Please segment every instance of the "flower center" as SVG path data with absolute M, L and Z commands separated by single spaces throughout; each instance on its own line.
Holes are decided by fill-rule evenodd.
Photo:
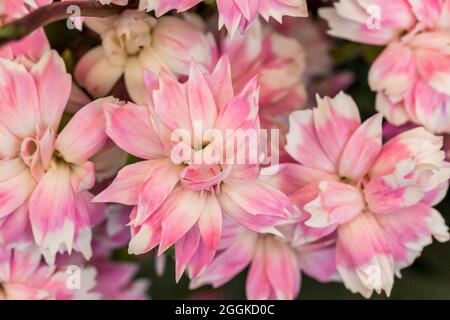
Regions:
M 107 57 L 111 64 L 120 66 L 124 64 L 129 56 L 137 56 L 143 49 L 152 45 L 152 30 L 156 24 L 156 20 L 143 12 L 127 10 L 119 17 L 115 23 L 114 29 L 106 32 L 103 36 L 103 46 Z

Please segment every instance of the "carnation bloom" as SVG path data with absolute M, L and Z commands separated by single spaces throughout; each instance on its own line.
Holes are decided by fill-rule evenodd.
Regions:
M 450 18 L 450 0 L 398 0 L 363 2 L 354 0 L 337 2 L 334 8 L 326 8 L 321 10 L 321 16 L 328 20 L 331 28 L 330 34 L 343 38 L 359 42 L 387 46 L 372 66 L 369 77 L 370 87 L 378 93 L 376 107 L 389 121 L 396 125 L 402 125 L 410 121 L 423 126 L 433 133 L 450 133 Z
M 290 300 L 295 298 L 299 295 L 301 280 L 301 271 L 322 282 L 337 279 L 337 273 L 335 265 L 335 249 L 333 239 L 329 238 L 297 246 L 292 243 L 296 224 L 289 224 L 278 227 L 284 236 L 269 234 L 260 234 L 244 228 L 229 220 L 228 223 L 224 223 L 223 236 L 218 248 L 220 252 L 203 274 L 191 281 L 191 288 L 196 288 L 205 284 L 210 284 L 215 288 L 222 286 L 245 269 L 250 266 L 246 282 L 246 295 L 249 300 L 262 300 L 273 299 Z
M 76 279 L 71 281 L 72 273 L 68 272 L 64 269 L 60 269 L 55 266 L 49 266 L 43 262 L 39 250 L 33 246 L 22 249 L 7 249 L 4 247 L 0 247 L 0 300 L 78 300 L 97 299 L 101 296 L 94 291 L 96 272 L 94 268 L 79 269 L 80 282 Z
M 188 264 L 191 277 L 200 274 L 213 258 L 221 235 L 223 212 L 230 216 L 240 224 L 254 231 L 263 233 L 276 232 L 273 226 L 296 211 L 286 196 L 278 190 L 257 179 L 259 172 L 258 164 L 243 158 L 243 164 L 238 163 L 236 154 L 251 155 L 259 141 L 257 133 L 253 143 L 246 143 L 246 139 L 235 141 L 228 131 L 258 132 L 258 91 L 256 78 L 249 82 L 241 92 L 235 94 L 232 85 L 229 60 L 225 57 L 220 60 L 213 72 L 204 74 L 199 64 L 192 62 L 188 81 L 182 84 L 165 72 L 160 73 L 159 81 L 151 74 L 147 75 L 147 88 L 151 107 L 128 104 L 111 106 L 106 109 L 107 119 L 107 133 L 114 142 L 132 155 L 146 160 L 128 166 L 121 170 L 112 184 L 94 200 L 96 201 L 115 202 L 134 206 L 131 216 L 132 239 L 129 248 L 131 254 L 141 254 L 151 250 L 159 244 L 160 254 L 175 244 L 178 280 Z M 180 145 L 187 151 L 178 161 L 176 158 Z M 213 130 L 222 133 L 225 141 L 212 134 Z M 186 135 L 174 137 L 181 129 Z
M 0 143 L 2 147 L 0 151 L 0 241 L 3 245 L 17 245 L 28 242 L 31 228 L 36 243 L 44 254 L 48 262 L 52 262 L 57 252 L 74 249 L 82 253 L 88 259 L 91 255 L 91 227 L 99 222 L 104 216 L 104 206 L 90 203 L 93 196 L 88 190 L 92 188 L 95 182 L 95 172 L 93 163 L 88 160 L 102 148 L 106 140 L 104 115 L 102 109 L 103 104 L 114 99 L 104 99 L 92 102 L 80 110 L 62 130 L 58 132 L 62 115 L 70 94 L 71 84 L 71 76 L 66 73 L 64 63 L 55 51 L 49 51 L 34 65 L 28 70 L 21 64 L 0 58 L 1 79 L 0 92 Z
M 443 199 L 447 190 L 450 173 L 449 164 L 444 161 L 445 155 L 442 149 L 443 139 L 433 135 L 422 128 L 413 129 L 398 135 L 382 146 L 382 117 L 379 113 L 361 124 L 357 107 L 351 98 L 341 93 L 333 99 L 328 98 L 318 99 L 318 109 L 293 112 L 290 118 L 290 131 L 287 138 L 287 150 L 309 176 L 315 176 L 316 183 L 302 195 L 297 194 L 297 204 L 312 216 L 305 223 L 311 227 L 337 229 L 336 265 L 346 287 L 367 297 L 374 291 L 384 290 L 389 296 L 394 280 L 394 274 L 412 263 L 434 236 L 439 241 L 449 240 L 448 229 L 441 215 L 431 207 Z M 371 276 L 373 271 L 378 276 L 374 280 Z M 298 176 L 303 180 L 304 173 Z
M 164 17 L 158 20 L 142 12 L 135 10 L 126 10 L 118 16 L 102 19 L 86 19 L 88 26 L 102 36 L 102 46 L 95 47 L 82 57 L 77 66 L 75 72 L 76 78 L 80 85 L 86 88 L 89 93 L 95 97 L 102 97 L 109 93 L 117 81 L 123 76 L 130 97 L 137 103 L 146 103 L 146 95 L 144 83 L 144 69 L 149 70 L 157 74 L 162 69 L 178 77 L 188 76 L 190 60 L 194 60 L 211 69 L 217 60 L 217 48 L 212 35 L 205 33 L 201 20 L 192 15 L 186 15 L 184 19 L 176 17 Z

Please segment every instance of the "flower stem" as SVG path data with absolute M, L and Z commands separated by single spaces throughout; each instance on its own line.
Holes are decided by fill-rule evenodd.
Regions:
M 78 1 L 58 2 L 45 6 L 39 8 L 35 10 L 28 15 L 22 18 L 0 27 L 0 47 L 12 41 L 19 40 L 41 27 L 56 21 L 72 18 L 72 13 L 67 9 L 73 6 L 77 6 L 80 10 L 81 17 L 106 17 L 118 14 L 125 9 L 136 9 L 138 6 L 138 0 L 130 0 L 128 5 L 124 6 L 112 5 L 103 5 L 99 2 L 95 0 L 90 1 Z

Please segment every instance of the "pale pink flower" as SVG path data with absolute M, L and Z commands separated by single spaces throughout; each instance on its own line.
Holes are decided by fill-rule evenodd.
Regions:
M 102 36 L 102 45 L 91 50 L 80 59 L 75 71 L 76 79 L 82 87 L 86 88 L 89 93 L 95 97 L 101 97 L 107 95 L 119 79 L 123 76 L 129 94 L 133 101 L 140 104 L 146 102 L 146 94 L 144 82 L 144 70 L 149 70 L 157 74 L 160 70 L 164 70 L 178 77 L 188 76 L 191 59 L 196 61 L 209 69 L 213 67 L 217 60 L 217 51 L 216 44 L 212 36 L 206 32 L 201 20 L 193 15 L 185 15 L 184 19 L 177 17 L 164 17 L 157 20 L 143 12 L 135 10 L 126 10 L 119 16 L 101 19 L 86 19 L 88 26 Z
M 95 182 L 95 171 L 93 163 L 88 160 L 101 149 L 107 140 L 104 116 L 102 109 L 104 103 L 114 101 L 108 98 L 92 102 L 78 112 L 59 134 L 58 131 L 62 115 L 70 94 L 71 86 L 71 76 L 66 73 L 63 60 L 53 51 L 49 51 L 29 70 L 17 62 L 0 59 L 1 78 L 0 95 L 0 143 L 2 147 L 0 151 L 0 244 L 5 245 L 17 245 L 28 242 L 31 228 L 36 243 L 50 263 L 54 260 L 56 253 L 75 250 L 83 253 L 86 258 L 91 257 L 91 227 L 99 222 L 104 216 L 104 206 L 90 203 L 93 196 L 88 190 L 92 188 Z
M 333 99 L 328 98 L 318 99 L 318 109 L 298 111 L 291 114 L 287 148 L 291 156 L 302 165 L 291 181 L 297 176 L 299 180 L 315 178 L 308 189 L 304 190 L 304 197 L 299 190 L 294 201 L 312 216 L 305 223 L 310 227 L 337 229 L 336 265 L 345 285 L 353 292 L 359 292 L 367 298 L 375 291 L 384 290 L 389 296 L 394 280 L 394 274 L 412 263 L 426 245 L 430 244 L 433 235 L 438 241 L 447 241 L 449 237 L 448 229 L 442 216 L 432 207 L 445 197 L 450 175 L 450 167 L 442 150 L 443 139 L 433 135 L 422 128 L 413 129 L 398 135 L 382 146 L 382 117 L 379 113 L 361 124 L 357 106 L 351 98 L 341 93 Z M 372 272 L 378 275 L 373 284 Z
M 92 268 L 80 268 L 77 273 L 80 277 L 80 282 L 71 280 L 72 273 L 66 271 L 66 269 L 48 265 L 43 262 L 39 250 L 33 246 L 22 249 L 7 249 L 4 247 L 0 247 L 0 300 L 89 300 L 101 298 L 99 294 L 93 290 L 96 284 L 95 278 L 97 272 Z
M 107 133 L 114 142 L 132 155 L 146 160 L 128 166 L 121 170 L 112 184 L 94 200 L 105 202 L 114 202 L 135 206 L 131 215 L 132 239 L 128 250 L 131 254 L 141 254 L 149 251 L 158 245 L 160 254 L 175 244 L 178 280 L 188 264 L 191 277 L 201 274 L 213 258 L 221 235 L 222 215 L 223 211 L 245 227 L 260 233 L 275 232 L 274 225 L 296 211 L 286 196 L 276 189 L 257 179 L 259 172 L 258 164 L 251 164 L 235 164 L 236 150 L 250 151 L 255 147 L 241 140 L 236 144 L 230 136 L 227 140 L 227 130 L 255 130 L 259 129 L 258 110 L 258 91 L 256 78 L 249 82 L 241 92 L 234 93 L 228 59 L 224 56 L 211 74 L 203 73 L 199 64 L 192 63 L 188 82 L 180 83 L 166 72 L 160 73 L 159 81 L 151 74 L 147 75 L 147 88 L 151 107 L 138 106 L 131 104 L 106 107 L 107 121 Z M 170 136 L 179 129 L 183 129 L 191 136 L 182 141 L 182 145 L 193 152 L 197 159 L 209 154 L 219 155 L 213 162 L 195 161 L 187 158 L 180 164 L 173 161 L 173 149 L 181 143 Z M 212 129 L 224 133 L 225 141 L 209 138 L 206 133 Z
M 358 42 L 387 46 L 372 66 L 369 77 L 370 87 L 378 93 L 376 107 L 389 121 L 398 126 L 411 121 L 426 128 L 435 134 L 450 133 L 450 22 L 450 0 L 383 0 L 363 1 L 352 0 L 335 3 L 333 8 L 320 9 L 321 16 L 328 20 L 331 28 L 329 34 Z
M 225 220 L 223 231 L 224 236 L 219 244 L 219 253 L 203 274 L 191 281 L 191 288 L 194 289 L 202 285 L 210 284 L 215 288 L 222 286 L 236 276 L 250 265 L 246 282 L 246 295 L 249 300 L 263 300 L 272 299 L 291 300 L 296 298 L 300 292 L 301 272 L 304 272 L 310 276 L 322 282 L 338 279 L 335 264 L 335 249 L 333 240 L 325 239 L 320 241 L 294 246 L 292 242 L 295 229 L 294 225 L 286 225 L 279 228 L 283 236 L 275 235 L 262 235 L 244 228 L 231 221 Z

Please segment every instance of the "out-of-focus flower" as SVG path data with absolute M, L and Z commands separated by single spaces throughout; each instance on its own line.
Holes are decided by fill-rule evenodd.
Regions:
M 282 22 L 282 16 L 304 17 L 308 17 L 307 5 L 305 0 L 258 0 L 254 1 L 234 0 L 217 0 L 217 4 L 219 13 L 219 30 L 225 25 L 232 38 L 238 29 L 242 32 L 245 32 L 257 18 L 259 14 L 267 21 L 272 17 L 280 23 Z
M 327 20 L 330 26 L 329 34 L 336 37 L 347 39 L 352 41 L 377 45 L 385 45 L 402 34 L 406 30 L 412 29 L 416 22 L 415 16 L 411 9 L 410 0 L 372 0 L 368 1 L 352 0 L 340 0 L 332 4 L 335 6 L 331 8 L 323 8 L 319 10 L 320 16 Z
M 188 10 L 203 1 L 201 0 L 140 0 L 139 6 L 139 10 L 154 11 L 156 16 L 159 17 L 172 10 L 176 10 L 179 13 Z
M 121 15 L 102 19 L 90 19 L 86 20 L 87 25 L 102 37 L 102 46 L 96 47 L 83 56 L 77 65 L 75 73 L 77 81 L 94 97 L 101 97 L 107 95 L 119 79 L 123 76 L 129 94 L 135 102 L 141 104 L 146 102 L 146 94 L 144 82 L 144 70 L 149 70 L 157 75 L 162 69 L 178 77 L 188 76 L 190 61 L 195 60 L 206 68 L 211 69 L 217 61 L 217 47 L 212 35 L 206 33 L 200 19 L 193 15 L 185 15 L 184 19 L 176 17 L 163 17 L 158 20 L 142 12 L 135 10 L 125 10 Z
M 389 121 L 398 126 L 411 121 L 426 128 L 436 134 L 450 133 L 450 25 L 449 21 L 450 11 L 450 0 L 399 0 L 389 1 L 381 0 L 365 2 L 353 0 L 336 2 L 333 8 L 321 9 L 321 16 L 328 20 L 331 28 L 330 34 L 343 38 L 364 43 L 387 46 L 372 66 L 369 77 L 370 87 L 378 93 L 376 107 Z
M 217 0 L 217 4 L 219 15 L 219 29 L 225 26 L 229 33 L 234 36 L 237 31 L 245 32 L 258 17 L 260 14 L 267 22 L 271 17 L 281 23 L 283 16 L 304 17 L 308 17 L 307 4 L 305 0 L 254 0 L 250 1 L 246 0 Z M 155 14 L 158 18 L 171 10 L 175 10 L 179 13 L 190 9 L 203 0 L 140 0 L 139 5 L 139 10 L 155 11 Z M 99 1 L 108 5 L 112 1 Z M 127 4 L 128 1 L 121 1 L 121 4 Z
M 251 78 L 257 77 L 260 90 L 259 103 L 260 107 L 259 114 L 262 127 L 266 129 L 280 129 L 280 145 L 285 145 L 285 138 L 288 128 L 288 115 L 295 110 L 304 107 L 307 98 L 304 84 L 305 74 L 305 52 L 298 40 L 278 33 L 270 26 L 263 26 L 258 18 L 246 34 L 239 34 L 232 38 L 223 34 L 221 41 L 221 53 L 227 55 L 230 60 L 233 78 L 233 86 L 237 91 L 242 90 Z M 282 160 L 285 156 L 284 150 L 280 150 Z
M 103 109 L 103 104 L 116 100 L 107 98 L 92 102 L 80 110 L 58 134 L 62 115 L 70 94 L 71 84 L 71 76 L 66 73 L 64 63 L 55 51 L 49 51 L 29 70 L 17 62 L 0 59 L 1 78 L 0 95 L 0 143 L 2 147 L 0 151 L 0 241 L 3 246 L 19 245 L 29 241 L 31 229 L 35 241 L 49 263 L 53 262 L 56 253 L 75 250 L 81 252 L 88 259 L 91 255 L 91 228 L 104 218 L 105 205 L 90 203 L 93 196 L 89 191 L 95 184 L 95 167 L 89 159 L 103 147 L 107 139 Z
M 325 28 L 320 21 L 309 19 L 298 19 L 290 17 L 285 17 L 282 24 L 271 24 L 277 31 L 284 35 L 295 39 L 300 42 L 305 52 L 305 70 L 302 78 L 307 88 L 309 98 L 308 103 L 314 98 L 316 94 L 329 96 L 333 96 L 345 89 L 353 82 L 353 75 L 350 71 L 334 72 L 334 63 L 330 53 L 333 48 L 329 37 L 327 37 Z
M 305 70 L 305 52 L 300 43 L 295 39 L 282 35 L 269 26 L 262 26 L 261 22 L 257 19 L 247 34 L 238 35 L 232 39 L 228 37 L 221 37 L 221 54 L 227 55 L 230 60 L 234 86 L 237 91 L 242 90 L 251 79 L 257 77 L 260 90 L 260 117 L 263 127 L 273 127 L 270 123 L 279 122 L 281 117 L 287 115 L 296 109 L 303 107 L 306 97 L 303 79 Z
M 287 152 L 304 167 L 298 174 L 298 180 L 313 176 L 317 177 L 309 190 L 292 198 L 312 216 L 305 223 L 310 227 L 337 229 L 336 262 L 337 268 L 347 288 L 354 292 L 359 292 L 368 298 L 375 289 L 378 293 L 383 289 L 389 296 L 394 280 L 394 274 L 412 263 L 434 236 L 438 241 L 447 241 L 449 237 L 448 229 L 442 216 L 432 207 L 443 199 L 447 190 L 450 168 L 442 151 L 443 139 L 433 135 L 422 128 L 413 129 L 398 135 L 382 146 L 382 116 L 378 114 L 361 124 L 357 106 L 351 98 L 341 93 L 333 99 L 328 98 L 318 99 L 318 109 L 298 111 L 291 114 L 287 148 Z
M 0 57 L 8 59 L 21 59 L 23 63 L 37 62 L 42 56 L 46 52 L 50 50 L 50 46 L 42 27 L 30 35 L 19 41 L 15 41 L 0 48 Z M 13 20 L 22 17 L 40 6 L 49 4 L 54 0 L 0 0 L 0 26 Z
M 138 263 L 114 261 L 112 258 L 113 251 L 127 245 L 130 239 L 130 234 L 129 229 L 126 225 L 129 219 L 130 208 L 122 205 L 108 205 L 107 219 L 101 224 L 94 229 L 92 245 L 93 251 L 93 257 L 88 263 L 81 254 L 77 254 L 58 256 L 57 265 L 66 268 L 66 266 L 74 265 L 83 266 L 86 268 L 93 267 L 97 272 L 96 283 L 93 290 L 101 295 L 101 300 L 143 300 L 148 298 L 147 293 L 150 284 L 147 279 L 133 279 L 137 274 L 139 267 Z
M 24 249 L 6 249 L 3 245 L 0 249 L 0 300 L 48 300 L 52 299 L 61 300 L 90 300 L 100 298 L 100 294 L 94 291 L 95 284 L 96 270 L 93 268 L 80 268 L 71 272 L 64 269 L 60 269 L 55 266 L 49 266 L 42 261 L 41 254 L 37 248 L 33 246 L 28 247 Z
M 175 244 L 178 280 L 188 265 L 191 277 L 197 276 L 208 266 L 215 254 L 218 242 L 221 238 L 222 212 L 226 213 L 243 226 L 260 233 L 276 232 L 274 225 L 292 215 L 297 210 L 282 192 L 257 179 L 259 172 L 257 146 L 259 142 L 258 95 L 257 80 L 253 79 L 239 92 L 235 95 L 232 84 L 229 60 L 225 57 L 220 60 L 212 73 L 204 73 L 198 63 L 192 63 L 188 82 L 180 83 L 166 72 L 160 73 L 159 81 L 153 74 L 147 74 L 146 83 L 151 107 L 142 107 L 130 104 L 122 105 L 111 105 L 106 108 L 107 120 L 107 133 L 116 144 L 133 155 L 146 160 L 126 167 L 120 171 L 113 183 L 94 200 L 105 202 L 114 202 L 135 206 L 131 215 L 132 239 L 128 250 L 131 254 L 141 254 L 151 250 L 158 245 L 160 254 Z M 253 141 L 233 137 L 235 131 L 255 133 Z M 180 145 L 184 149 L 179 162 L 177 158 Z M 223 136 L 211 135 L 213 131 Z
M 13 19 L 17 19 L 22 17 L 41 6 L 47 5 L 53 2 L 53 0 L 0 0 L 0 24 L 7 22 L 9 22 Z
M 257 299 L 263 300 L 272 299 L 290 300 L 296 298 L 300 292 L 301 276 L 301 271 L 323 282 L 336 279 L 337 275 L 335 264 L 335 251 L 334 242 L 326 239 L 312 243 L 294 246 L 292 240 L 295 228 L 293 224 L 279 227 L 284 237 L 277 235 L 262 235 L 244 228 L 231 221 L 224 223 L 223 238 L 219 244 L 220 252 L 203 274 L 191 281 L 191 288 L 196 288 L 205 284 L 210 284 L 215 288 L 222 286 L 250 265 L 246 283 L 246 292 L 247 298 L 252 300 Z

